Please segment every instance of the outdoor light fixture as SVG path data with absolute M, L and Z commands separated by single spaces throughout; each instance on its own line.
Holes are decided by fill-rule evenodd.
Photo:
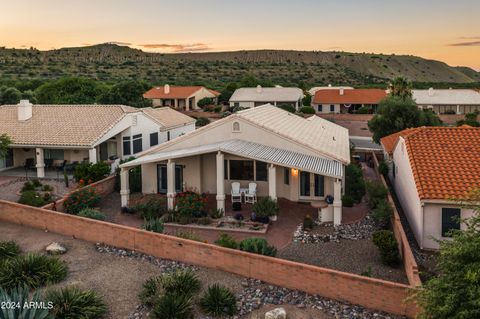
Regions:
M 296 169 L 292 168 L 291 171 L 292 176 L 297 176 L 298 174 L 298 169 Z

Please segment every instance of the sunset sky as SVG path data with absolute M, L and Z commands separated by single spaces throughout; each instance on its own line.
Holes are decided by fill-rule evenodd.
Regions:
M 88 0 L 76 1 L 54 0 L 0 0 L 0 46 L 21 48 L 32 46 L 41 49 L 81 46 L 107 42 L 116 42 L 149 51 L 165 52 L 220 51 L 250 49 L 281 49 L 339 51 L 410 54 L 440 60 L 452 65 L 465 65 L 480 70 L 480 0 L 474 0 L 404 0 L 400 1 L 380 0 L 338 0 L 334 1 L 310 0 L 179 0 L 166 1 L 158 0 Z

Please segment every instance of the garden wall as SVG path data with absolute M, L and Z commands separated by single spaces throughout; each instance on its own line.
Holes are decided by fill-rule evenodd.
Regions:
M 409 243 L 405 232 L 402 225 L 399 214 L 390 192 L 389 188 L 383 175 L 379 173 L 378 169 L 379 163 L 378 159 L 374 153 L 372 153 L 374 162 L 375 170 L 380 179 L 382 184 L 389 190 L 388 196 L 388 200 L 393 208 L 392 225 L 392 229 L 397 240 L 405 271 L 410 285 L 416 287 L 421 286 L 421 280 L 419 274 L 418 266 L 415 259 Z
M 75 190 L 65 195 L 63 198 L 56 201 L 55 204 L 53 203 L 48 204 L 42 207 L 44 209 L 53 210 L 54 206 L 56 206 L 56 211 L 63 212 L 64 208 L 63 205 L 64 201 L 72 194 L 84 189 L 94 188 L 99 195 L 104 196 L 111 194 L 114 190 L 115 184 L 115 176 L 113 175 L 99 181 Z
M 143 230 L 75 216 L 0 200 L 0 220 L 46 230 L 57 233 L 92 242 L 98 242 L 141 252 L 158 257 L 180 261 L 187 263 L 225 271 L 243 276 L 258 279 L 276 285 L 306 292 L 363 306 L 369 308 L 414 318 L 418 310 L 412 302 L 404 303 L 405 298 L 409 295 L 411 287 L 403 284 L 386 281 L 280 259 L 258 255 L 156 233 L 148 232 Z

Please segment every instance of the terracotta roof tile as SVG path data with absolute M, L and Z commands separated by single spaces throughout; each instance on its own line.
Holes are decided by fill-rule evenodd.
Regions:
M 376 89 L 343 89 L 343 95 L 340 95 L 340 90 L 336 89 L 328 89 L 326 90 L 320 90 L 316 91 L 313 101 L 314 104 L 378 104 L 381 100 L 387 96 L 386 90 Z
M 155 87 L 144 93 L 144 98 L 150 99 L 173 98 L 171 99 L 180 98 L 186 98 L 190 96 L 202 88 L 202 86 L 169 86 L 169 92 L 165 94 L 165 86 L 158 86 L 160 87 Z M 216 96 L 217 96 L 221 93 L 213 90 L 207 89 L 208 91 Z
M 404 137 L 409 134 L 414 132 L 420 128 L 410 128 L 384 137 L 380 139 L 380 143 L 381 143 L 384 149 L 388 154 L 392 154 L 399 137 L 401 136 Z

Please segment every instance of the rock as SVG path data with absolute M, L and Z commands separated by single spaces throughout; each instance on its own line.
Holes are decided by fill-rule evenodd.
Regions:
M 56 242 L 53 242 L 45 248 L 46 252 L 52 255 L 56 255 L 65 254 L 67 251 L 67 249 L 62 245 Z
M 285 309 L 280 307 L 281 308 L 276 308 L 272 310 L 265 313 L 265 319 L 286 319 L 286 313 Z

